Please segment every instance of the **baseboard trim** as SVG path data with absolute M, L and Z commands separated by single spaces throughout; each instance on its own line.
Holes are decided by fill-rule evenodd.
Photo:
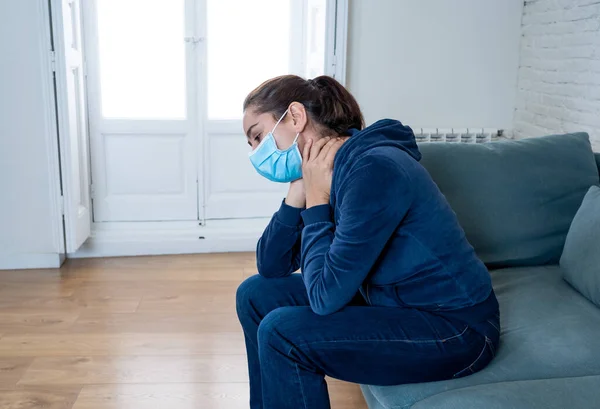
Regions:
M 37 269 L 56 268 L 60 268 L 65 259 L 65 255 L 57 253 L 25 253 L 23 254 L 18 254 L 0 255 L 0 270 L 25 269 Z
M 82 258 L 157 255 L 255 251 L 257 242 L 268 221 L 263 219 L 245 220 L 212 221 L 206 226 L 200 226 L 196 224 L 160 223 L 123 223 L 101 224 L 95 225 L 91 236 L 77 252 L 68 255 L 68 258 Z
M 209 239 L 201 241 L 191 239 L 185 240 L 143 241 L 104 241 L 91 238 L 82 248 L 75 253 L 69 254 L 67 258 L 85 258 L 110 257 L 161 255 L 190 254 L 211 253 L 236 252 L 242 252 L 255 251 L 257 240 L 253 239 L 245 238 L 221 240 L 215 239 Z

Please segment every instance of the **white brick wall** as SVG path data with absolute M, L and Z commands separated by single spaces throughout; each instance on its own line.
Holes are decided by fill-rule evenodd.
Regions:
M 527 137 L 558 133 L 585 131 L 589 133 L 596 151 L 600 151 L 600 0 L 526 0 L 522 24 L 523 28 L 514 130 L 516 137 Z

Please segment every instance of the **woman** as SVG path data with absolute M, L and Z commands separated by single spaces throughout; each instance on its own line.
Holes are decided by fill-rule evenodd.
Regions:
M 341 84 L 326 75 L 308 81 L 296 76 L 282 76 L 265 82 L 249 94 L 244 103 L 244 130 L 252 150 L 250 160 L 260 174 L 276 182 L 291 182 L 289 192 L 260 239 L 257 250 L 259 275 L 247 279 L 237 291 L 237 312 L 245 334 L 250 378 L 250 403 L 252 409 L 321 409 L 330 407 L 324 375 L 356 383 L 382 385 L 437 381 L 467 376 L 485 367 L 493 359 L 499 340 L 499 311 L 488 271 L 475 254 L 446 199 L 419 161 L 421 157 L 411 129 L 394 120 L 384 119 L 364 129 L 362 113 L 355 99 Z M 302 274 L 291 274 L 301 268 Z

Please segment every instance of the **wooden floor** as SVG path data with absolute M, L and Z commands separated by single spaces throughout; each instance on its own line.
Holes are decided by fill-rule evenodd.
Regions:
M 71 260 L 61 270 L 0 271 L 0 409 L 171 409 L 248 409 L 248 379 L 242 333 L 235 314 L 235 289 L 244 278 L 256 273 L 254 255 L 245 253 L 155 257 Z M 328 379 L 333 409 L 365 409 L 366 405 L 357 386 Z

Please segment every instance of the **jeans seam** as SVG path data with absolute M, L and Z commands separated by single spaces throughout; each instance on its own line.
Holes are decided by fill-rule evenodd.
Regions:
M 454 377 L 468 370 L 472 370 L 473 366 L 480 360 L 484 353 L 488 345 L 488 339 L 486 336 L 484 340 L 484 345 L 480 353 L 476 359 L 467 367 L 460 371 L 456 372 L 453 376 Z
M 307 405 L 304 389 L 299 371 L 299 368 L 297 363 L 294 364 L 296 370 L 297 378 L 298 376 L 299 385 L 303 402 L 304 406 L 305 409 L 309 409 Z
M 370 297 L 369 293 L 369 289 L 370 289 L 369 283 L 366 283 L 366 287 L 365 291 L 366 299 L 368 305 L 371 305 Z
M 447 338 L 442 339 L 426 340 L 418 340 L 396 339 L 353 339 L 339 340 L 317 341 L 307 342 L 297 345 L 297 347 L 308 346 L 315 344 L 335 343 L 348 342 L 397 342 L 408 343 L 423 344 L 442 343 L 453 339 L 458 338 L 465 334 L 469 328 L 468 326 L 460 333 Z
M 487 337 L 486 336 L 486 341 L 491 351 L 493 359 L 496 355 L 496 349 L 494 345 L 493 344 L 492 340 Z
M 500 332 L 500 331 L 499 327 L 494 324 L 491 320 L 487 320 L 487 324 L 488 323 L 493 327 L 497 330 L 496 331 Z
M 296 374 L 298 378 L 301 395 L 303 400 L 304 406 L 305 409 L 308 409 L 307 403 L 301 378 L 299 371 L 299 368 L 297 362 L 293 362 L 296 370 Z M 291 354 L 295 346 L 291 346 L 287 354 L 288 359 L 294 361 L 291 356 Z

